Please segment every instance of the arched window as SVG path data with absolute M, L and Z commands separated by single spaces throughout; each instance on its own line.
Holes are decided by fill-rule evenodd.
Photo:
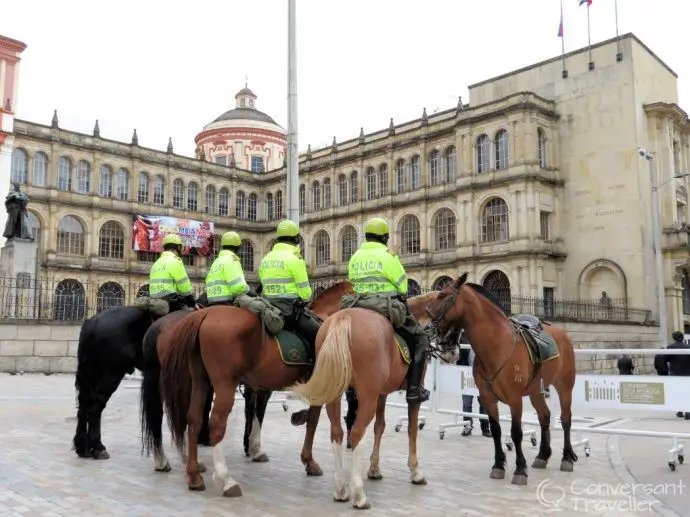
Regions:
M 238 191 L 236 194 L 236 217 L 239 219 L 246 219 L 246 194 L 242 191 Z
M 207 185 L 206 189 L 205 202 L 205 212 L 208 214 L 215 215 L 217 211 L 216 208 L 216 188 L 212 185 Z
M 316 265 L 319 266 L 327 265 L 330 261 L 330 238 L 328 234 L 325 230 L 321 230 L 317 232 L 315 237 L 316 259 Z
M 421 184 L 420 161 L 420 156 L 416 155 L 412 157 L 410 164 L 411 174 L 411 189 L 416 190 L 420 188 Z
M 278 219 L 282 219 L 283 215 L 283 195 L 281 190 L 276 191 L 275 202 L 275 218 Z
M 149 177 L 147 173 L 141 170 L 138 175 L 137 201 L 139 203 L 149 203 Z
M 343 206 L 348 204 L 348 183 L 347 178 L 344 174 L 340 174 L 338 178 L 338 202 L 339 206 Z
M 299 213 L 303 215 L 306 211 L 306 188 L 304 184 L 299 185 Z
M 378 187 L 378 180 L 376 172 L 373 167 L 368 167 L 366 171 L 365 179 L 366 187 L 366 199 L 369 200 L 375 199 L 377 197 Z
M 406 191 L 409 189 L 409 185 L 408 168 L 404 159 L 399 159 L 396 163 L 396 192 L 401 193 Z
M 495 166 L 496 170 L 504 169 L 508 168 L 508 134 L 506 130 L 500 130 L 496 133 L 495 142 Z
M 113 175 L 112 170 L 109 165 L 104 164 L 100 166 L 99 177 L 99 196 L 104 198 L 108 198 L 112 197 L 113 187 Z
M 312 200 L 313 210 L 321 210 L 321 189 L 320 185 L 318 181 L 314 181 L 311 186 L 312 194 Z
M 80 160 L 77 164 L 76 170 L 77 182 L 77 186 L 76 191 L 79 193 L 86 194 L 90 192 L 91 167 L 89 163 L 84 160 Z
M 57 185 L 57 189 L 63 191 L 70 191 L 72 186 L 72 164 L 70 159 L 63 156 L 59 158 L 58 165 Z
M 433 289 L 439 291 L 441 291 L 453 283 L 453 281 L 450 277 L 446 276 L 442 276 L 435 281 L 433 285 Z
M 500 198 L 492 198 L 485 206 L 481 218 L 481 242 L 486 243 L 504 241 L 509 240 L 508 211 L 508 207 L 504 200 Z
M 175 179 L 173 183 L 173 191 L 172 200 L 173 208 L 182 209 L 184 208 L 184 182 L 180 179 Z
M 384 163 L 379 168 L 379 197 L 388 195 L 389 191 L 388 165 Z
M 484 287 L 498 298 L 500 304 L 504 310 L 509 313 L 511 312 L 511 293 L 510 282 L 507 276 L 502 272 L 498 270 L 494 270 L 485 277 L 483 284 Z
M 254 271 L 254 251 L 253 246 L 251 242 L 247 240 L 242 240 L 238 253 L 241 263 L 242 267 L 245 272 L 250 272 Z
M 116 199 L 127 201 L 129 198 L 129 172 L 124 168 L 120 168 L 117 172 L 115 176 L 115 193 Z
M 251 221 L 257 221 L 257 211 L 258 199 L 257 194 L 253 193 L 249 195 L 247 202 L 247 219 Z
M 207 261 L 207 266 L 210 267 L 215 259 L 217 258 L 218 254 L 221 249 L 221 242 L 222 236 L 214 234 L 212 240 L 212 248 L 210 254 L 206 257 Z
M 219 190 L 218 213 L 218 215 L 223 216 L 229 216 L 229 199 L 230 195 L 227 188 L 224 187 Z
M 196 182 L 190 182 L 187 187 L 187 210 L 194 212 L 198 211 L 198 186 Z
M 406 255 L 419 253 L 421 248 L 420 237 L 420 223 L 418 218 L 413 215 L 406 215 L 401 222 L 401 255 Z
M 97 294 L 97 300 L 96 311 L 97 313 L 111 308 L 124 306 L 125 300 L 124 289 L 118 283 L 112 282 L 106 282 L 99 287 Z
M 86 297 L 82 284 L 76 280 L 72 279 L 61 280 L 56 287 L 54 297 L 54 312 L 53 316 L 55 320 L 66 321 L 79 321 L 84 319 L 86 312 Z
M 445 178 L 442 172 L 441 159 L 440 152 L 435 149 L 429 154 L 430 178 L 430 182 L 432 186 L 440 184 L 445 182 Z
M 358 175 L 357 171 L 353 171 L 350 176 L 350 194 L 351 194 L 350 198 L 352 203 L 356 203 L 358 200 Z
M 434 218 L 434 249 L 437 251 L 442 251 L 455 248 L 456 244 L 456 218 L 452 211 L 448 209 L 440 209 Z
M 477 139 L 476 144 L 477 166 L 477 173 L 487 172 L 490 167 L 490 144 L 488 136 L 485 134 L 481 134 Z
M 57 233 L 57 253 L 80 256 L 84 255 L 85 249 L 85 238 L 83 226 L 79 220 L 72 216 L 64 216 L 58 224 Z
M 154 181 L 153 196 L 153 202 L 155 206 L 165 206 L 165 179 L 162 175 L 157 175 Z
M 124 259 L 124 231 L 121 225 L 114 221 L 107 221 L 101 228 L 99 234 L 99 257 L 114 259 Z
M 357 249 L 358 243 L 357 231 L 353 226 L 349 225 L 343 228 L 341 232 L 341 262 L 346 263 L 348 262 Z
M 272 193 L 267 193 L 266 198 L 267 216 L 267 220 L 270 221 L 274 220 L 274 199 Z
M 446 149 L 445 154 L 446 181 L 450 182 L 454 181 L 457 175 L 457 155 L 455 146 L 451 146 Z
M 33 211 L 27 210 L 27 227 L 29 234 L 34 240 L 40 246 L 41 229 L 41 225 L 40 221 Z
M 538 159 L 540 167 L 545 168 L 547 163 L 546 144 L 546 136 L 544 130 L 538 127 L 537 132 Z
M 330 208 L 331 204 L 331 183 L 330 178 L 324 178 L 322 189 L 323 193 L 323 208 L 326 209 Z
M 419 296 L 421 293 L 421 289 L 419 285 L 416 281 L 412 279 L 408 279 L 408 287 L 407 296 L 410 297 Z
M 33 174 L 32 183 L 34 186 L 38 186 L 42 187 L 46 185 L 47 176 L 48 160 L 47 155 L 42 152 L 36 152 L 33 159 Z
M 28 158 L 27 154 L 23 149 L 15 148 L 12 153 L 11 168 L 11 183 L 27 184 L 28 179 Z

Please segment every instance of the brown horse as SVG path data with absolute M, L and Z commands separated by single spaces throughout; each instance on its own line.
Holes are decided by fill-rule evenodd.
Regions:
M 523 485 L 527 484 L 527 464 L 521 447 L 523 396 L 528 396 L 537 413 L 541 429 L 541 438 L 539 451 L 532 465 L 533 468 L 544 469 L 552 453 L 550 443 L 550 411 L 544 396 L 544 388 L 553 385 L 558 393 L 561 409 L 561 423 L 564 434 L 564 443 L 561 470 L 570 473 L 577 458 L 570 442 L 572 392 L 575 382 L 575 357 L 572 343 L 564 330 L 551 326 L 545 327 L 545 331 L 556 343 L 558 354 L 545 361 L 534 360 L 525 336 L 526 328 L 516 319 L 507 317 L 496 298 L 482 286 L 466 282 L 467 272 L 439 293 L 431 293 L 421 296 L 427 302 L 426 315 L 421 318 L 420 323 L 427 324 L 438 332 L 463 329 L 476 354 L 473 373 L 482 404 L 486 409 L 495 447 L 495 461 L 490 474 L 491 479 L 504 479 L 506 456 L 502 448 L 498 408 L 498 400 L 509 406 L 511 413 L 511 436 L 516 452 L 516 469 L 512 480 L 512 484 Z
M 214 465 L 214 479 L 221 483 L 224 496 L 235 497 L 243 495 L 240 486 L 230 475 L 223 455 L 222 444 L 226 431 L 227 421 L 234 404 L 236 387 L 242 382 L 257 389 L 280 390 L 308 376 L 312 366 L 289 366 L 284 363 L 274 337 L 268 334 L 257 316 L 243 309 L 225 306 L 218 306 L 197 311 L 178 323 L 170 332 L 167 356 L 162 360 L 161 383 L 171 433 L 178 450 L 182 453 L 186 428 L 188 432 L 187 482 L 190 490 L 205 490 L 205 483 L 199 471 L 197 439 L 202 417 L 205 398 L 211 385 L 215 393 L 215 400 L 209 423 Z M 322 319 L 339 310 L 341 296 L 353 291 L 349 282 L 340 282 L 323 291 L 312 303 L 310 309 Z M 322 407 L 313 405 L 309 410 L 306 434 L 301 458 L 308 475 L 323 475 L 312 454 L 313 439 Z
M 335 313 L 326 320 L 319 331 L 316 341 L 317 357 L 313 374 L 308 382 L 291 387 L 291 391 L 313 405 L 325 405 L 331 425 L 331 441 L 335 458 L 335 487 L 334 500 L 341 502 L 349 501 L 351 494 L 353 507 L 360 509 L 370 508 L 370 504 L 363 489 L 361 465 L 366 430 L 374 417 L 374 443 L 367 475 L 369 479 L 377 480 L 382 478 L 379 465 L 381 439 L 385 428 L 385 411 L 387 395 L 403 388 L 409 365 L 404 361 L 391 324 L 384 316 L 370 310 L 359 308 L 348 308 Z M 352 452 L 350 483 L 350 496 L 346 487 L 343 465 L 343 431 L 341 421 L 341 398 L 348 386 L 353 386 L 358 404 L 355 420 L 349 435 Z M 425 485 L 427 480 L 419 468 L 416 448 L 417 443 L 419 404 L 408 405 L 408 463 L 412 484 Z M 417 317 L 424 307 L 414 297 L 410 302 L 410 310 Z

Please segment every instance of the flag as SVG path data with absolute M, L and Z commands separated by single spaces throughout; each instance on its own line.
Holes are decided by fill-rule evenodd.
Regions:
M 579 0 L 579 4 L 580 6 L 585 4 L 589 7 L 592 3 L 592 0 Z
M 558 36 L 559 38 L 563 38 L 564 37 L 564 33 L 563 16 L 561 12 L 561 16 L 558 31 Z

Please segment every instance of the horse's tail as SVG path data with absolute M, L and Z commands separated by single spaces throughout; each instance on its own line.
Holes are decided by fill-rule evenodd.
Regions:
M 157 348 L 157 339 L 160 332 L 160 326 L 155 323 L 144 336 L 143 345 L 143 378 L 140 390 L 140 412 L 142 451 L 148 456 L 153 451 L 159 457 L 162 447 L 162 430 L 163 408 L 162 397 L 160 387 L 161 368 Z
M 296 395 L 306 399 L 310 405 L 319 406 L 329 403 L 341 396 L 346 390 L 350 384 L 352 375 L 352 361 L 350 349 L 351 327 L 351 320 L 347 311 L 342 311 L 333 315 L 328 323 L 327 334 L 322 346 L 317 356 L 314 370 L 310 379 L 304 384 L 298 383 L 291 389 Z
M 172 438 L 181 454 L 184 447 L 184 435 L 187 425 L 187 416 L 190 404 L 192 389 L 192 379 L 190 369 L 190 360 L 193 354 L 198 352 L 198 337 L 199 329 L 208 314 L 208 310 L 200 310 L 192 313 L 176 324 L 171 335 L 171 340 L 165 356 L 161 358 L 162 365 L 161 388 L 167 412 L 167 416 Z

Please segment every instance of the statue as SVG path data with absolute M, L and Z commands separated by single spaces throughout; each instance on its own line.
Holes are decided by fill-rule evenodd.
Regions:
M 5 204 L 8 214 L 8 220 L 3 235 L 7 239 L 17 239 L 34 240 L 29 233 L 28 222 L 27 205 L 29 201 L 29 197 L 25 193 L 21 192 L 20 185 L 15 182 L 13 191 L 6 196 Z

